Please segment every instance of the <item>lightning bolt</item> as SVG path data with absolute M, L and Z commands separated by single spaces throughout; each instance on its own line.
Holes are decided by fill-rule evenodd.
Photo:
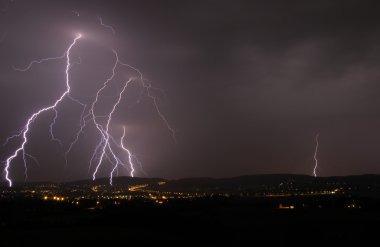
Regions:
M 131 153 L 124 145 L 125 130 L 125 126 L 123 126 L 123 134 L 120 140 L 120 144 L 123 150 L 127 152 L 128 154 L 128 159 L 130 166 L 131 169 L 130 174 L 131 177 L 134 177 L 134 172 L 135 170 L 134 165 L 132 159 L 134 158 L 136 159 Z
M 112 109 L 108 115 L 107 122 L 105 128 L 105 129 L 96 121 L 96 117 L 93 115 L 93 119 L 94 123 L 101 134 L 102 136 L 102 140 L 103 144 L 102 151 L 100 157 L 93 174 L 93 180 L 95 180 L 96 176 L 96 175 L 105 155 L 106 149 L 107 147 L 110 152 L 116 161 L 116 166 L 118 165 L 119 161 L 114 153 L 114 152 L 110 146 L 109 139 L 110 141 L 109 127 L 112 117 L 115 111 L 121 100 L 123 94 L 125 90 L 129 84 L 132 80 L 131 77 L 130 79 L 126 81 L 123 88 L 119 94 L 119 96 L 115 104 L 114 104 Z M 97 99 L 95 100 L 92 106 L 94 107 L 97 101 Z M 93 113 L 94 114 L 93 107 L 92 110 L 92 115 Z
M 29 70 L 36 64 L 40 64 L 49 61 L 53 60 L 57 60 L 65 58 L 66 54 L 66 51 L 63 55 L 55 57 L 43 58 L 38 60 L 34 60 L 29 63 L 25 68 L 19 68 L 12 65 L 12 68 L 16 71 L 25 72 Z M 49 131 L 51 136 L 51 140 L 58 142 L 62 147 L 62 143 L 61 140 L 57 139 L 54 135 L 53 129 L 55 124 L 58 117 L 58 111 L 54 108 L 53 107 L 54 113 L 54 117 L 50 125 L 49 126 Z M 77 103 L 83 106 L 84 106 L 84 104 L 68 95 L 68 98 Z M 81 59 L 79 56 L 79 61 L 76 61 L 69 65 L 71 67 L 76 64 L 81 64 Z M 10 139 L 17 136 L 13 136 L 9 138 L 8 137 L 6 142 Z
M 131 82 L 139 82 L 142 87 L 146 92 L 148 96 L 152 101 L 156 111 L 168 129 L 172 134 L 174 141 L 176 141 L 174 129 L 169 124 L 167 120 L 160 110 L 157 98 L 152 95 L 151 91 L 156 89 L 144 80 L 142 73 L 136 68 L 128 64 L 122 62 L 119 58 L 117 51 L 113 50 L 115 61 L 112 67 L 110 76 L 103 82 L 103 86 L 96 92 L 95 99 L 91 104 L 87 113 L 88 114 L 84 114 L 87 105 L 84 106 L 80 122 L 80 127 L 69 147 L 65 153 L 66 165 L 67 163 L 67 156 L 79 139 L 81 134 L 89 121 L 97 128 L 100 138 L 100 140 L 97 145 L 90 160 L 89 171 L 90 171 L 93 163 L 97 160 L 96 166 L 92 176 L 94 181 L 96 179 L 96 175 L 102 163 L 105 159 L 109 161 L 113 164 L 113 168 L 110 174 L 110 183 L 112 186 L 112 180 L 114 172 L 117 171 L 119 164 L 127 168 L 126 164 L 115 154 L 117 153 L 113 148 L 110 141 L 111 141 L 120 149 L 128 155 L 128 162 L 130 166 L 130 176 L 133 177 L 135 172 L 134 161 L 140 166 L 142 172 L 146 174 L 142 168 L 141 162 L 132 154 L 130 150 L 125 147 L 123 142 L 125 135 L 125 131 L 119 145 L 117 144 L 110 133 L 110 124 L 112 120 L 112 117 L 116 110 L 124 94 L 126 89 Z M 109 84 L 114 78 L 116 74 L 118 66 L 122 66 L 133 70 L 138 73 L 138 78 L 130 78 L 125 82 L 123 87 L 120 92 L 117 100 L 108 114 L 104 116 L 98 116 L 95 113 L 95 109 L 103 90 L 105 90 Z M 104 126 L 97 120 L 101 117 L 104 117 L 108 120 Z
M 66 90 L 52 105 L 42 108 L 36 112 L 32 114 L 30 118 L 27 121 L 20 134 L 23 140 L 21 144 L 13 153 L 13 154 L 6 159 L 4 173 L 5 171 L 5 178 L 10 186 L 12 186 L 12 181 L 9 175 L 9 171 L 11 163 L 19 154 L 21 152 L 23 153 L 24 163 L 25 161 L 25 146 L 28 141 L 28 135 L 31 125 L 39 115 L 47 111 L 52 110 L 56 111 L 56 106 L 70 93 L 69 74 L 69 70 L 71 66 L 70 61 L 70 53 L 72 48 L 76 43 L 82 36 L 81 34 L 78 34 L 68 48 L 65 53 L 66 59 L 66 66 L 65 73 L 66 77 L 65 81 L 66 85 Z M 40 60 L 31 62 L 26 68 L 30 68 L 34 63 L 41 63 L 42 61 L 51 60 L 51 59 L 42 59 Z M 58 58 L 53 58 L 54 60 Z M 20 71 L 25 71 L 24 69 Z
M 54 136 L 53 129 L 58 117 L 58 113 L 56 107 L 65 97 L 75 102 L 81 106 L 83 110 L 79 119 L 79 128 L 64 154 L 66 165 L 68 164 L 68 156 L 73 147 L 79 140 L 81 135 L 89 124 L 93 125 L 96 129 L 100 137 L 91 157 L 88 170 L 90 172 L 94 164 L 96 164 L 91 177 L 95 180 L 100 167 L 105 160 L 112 164 L 112 169 L 110 173 L 110 185 L 112 185 L 112 181 L 115 171 L 118 175 L 118 168 L 121 166 L 128 170 L 131 177 L 135 175 L 136 169 L 135 164 L 138 164 L 142 173 L 146 174 L 142 167 L 141 163 L 124 144 L 126 135 L 125 126 L 123 128 L 123 132 L 119 142 L 112 136 L 110 126 L 114 115 L 130 83 L 135 82 L 140 84 L 142 94 L 144 92 L 151 101 L 159 117 L 171 134 L 175 143 L 177 142 L 175 130 L 171 127 L 167 119 L 160 109 L 158 98 L 155 96 L 154 91 L 162 91 L 161 89 L 153 87 L 144 77 L 140 70 L 132 66 L 121 61 L 116 50 L 112 49 L 115 59 L 109 77 L 103 82 L 101 87 L 97 91 L 92 102 L 88 104 L 86 104 L 72 97 L 70 93 L 69 72 L 71 67 L 75 64 L 81 64 L 80 56 L 78 62 L 71 61 L 70 56 L 70 52 L 72 48 L 81 37 L 79 34 L 73 41 L 64 54 L 60 56 L 40 59 L 31 61 L 25 68 L 19 68 L 12 66 L 14 70 L 22 72 L 28 71 L 34 65 L 53 60 L 62 59 L 66 58 L 66 91 L 57 99 L 53 105 L 43 108 L 33 114 L 27 121 L 26 125 L 19 131 L 6 139 L 5 145 L 11 140 L 15 138 L 22 138 L 22 143 L 5 162 L 5 177 L 11 187 L 12 181 L 9 176 L 10 163 L 22 152 L 25 169 L 25 177 L 27 177 L 27 169 L 26 162 L 28 158 L 38 163 L 34 157 L 25 152 L 25 146 L 28 141 L 27 137 L 30 130 L 30 126 L 39 115 L 46 111 L 53 110 L 54 116 L 49 127 L 51 140 L 59 142 L 62 145 L 61 141 Z M 123 67 L 133 71 L 138 75 L 130 77 L 125 80 L 116 100 L 113 104 L 111 110 L 105 115 L 96 115 L 96 108 L 99 103 L 99 99 L 104 91 L 116 76 L 119 67 Z M 111 29 L 114 34 L 116 33 L 111 26 L 105 25 L 99 16 L 100 24 L 105 27 Z M 127 158 L 119 158 L 121 152 L 125 154 Z M 106 119 L 105 124 L 100 122 L 99 118 Z
M 115 159 L 114 168 L 111 173 L 110 180 L 111 185 L 112 183 L 112 175 L 115 170 L 120 163 L 123 163 L 116 156 L 114 151 L 113 151 L 109 141 L 110 141 L 109 124 L 116 109 L 126 88 L 130 82 L 134 81 L 138 81 L 142 87 L 146 90 L 147 96 L 151 99 L 156 110 L 159 116 L 163 121 L 168 129 L 172 134 L 174 140 L 176 143 L 176 138 L 174 129 L 170 126 L 167 120 L 160 110 L 157 102 L 157 98 L 151 94 L 151 90 L 156 89 L 151 86 L 152 85 L 144 80 L 143 75 L 138 69 L 132 66 L 121 61 L 116 50 L 112 50 L 115 56 L 115 60 L 110 77 L 103 83 L 103 87 L 99 89 L 93 102 L 90 110 L 91 118 L 94 124 L 98 130 L 101 136 L 101 140 L 96 148 L 90 161 L 90 168 L 92 163 L 96 159 L 94 158 L 99 156 L 97 164 L 93 173 L 93 180 L 96 180 L 96 175 L 102 162 L 103 161 L 107 151 Z M 94 108 L 102 91 L 106 88 L 109 82 L 115 77 L 116 71 L 118 65 L 126 67 L 131 69 L 137 72 L 139 81 L 135 78 L 131 78 L 126 81 L 122 90 L 119 95 L 118 99 L 114 105 L 109 115 L 108 113 L 106 126 L 102 126 L 101 124 L 97 122 L 95 113 L 94 112 Z M 135 170 L 133 162 L 133 156 L 129 150 L 121 143 L 122 150 L 127 153 L 129 158 L 129 162 L 131 169 L 130 175 L 132 176 Z M 101 149 L 100 156 L 98 153 L 100 148 Z M 137 163 L 141 164 L 138 160 Z
M 118 148 L 119 147 L 128 154 L 128 161 L 130 165 L 130 176 L 133 177 L 134 177 L 135 168 L 134 167 L 133 159 L 136 159 L 134 155 L 131 153 L 129 149 L 128 149 L 124 146 L 125 130 L 125 126 L 123 126 L 123 133 L 121 138 L 120 139 L 120 144 L 117 144 Z M 116 170 L 117 172 L 118 164 L 126 165 L 119 160 L 118 159 L 115 165 L 110 174 L 110 185 L 112 185 L 112 182 L 113 174 Z
M 315 165 L 313 171 L 314 178 L 315 177 L 317 177 L 317 173 L 316 173 L 318 166 L 318 161 L 317 156 L 319 144 L 319 133 L 317 133 L 315 137 L 315 142 L 316 144 L 314 153 L 314 157 Z

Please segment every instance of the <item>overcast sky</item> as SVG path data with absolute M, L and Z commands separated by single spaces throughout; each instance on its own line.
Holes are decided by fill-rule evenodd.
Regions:
M 318 176 L 327 176 L 372 173 L 380 173 L 380 22 L 378 1 L 320 1 L 222 1 L 218 0 L 164 1 L 145 0 L 127 1 L 44 1 L 0 0 L 0 27 L 0 139 L 4 140 L 15 131 L 20 130 L 33 112 L 54 102 L 65 90 L 65 60 L 56 60 L 34 65 L 28 72 L 14 71 L 11 66 L 26 67 L 31 60 L 62 55 L 79 32 L 84 36 L 71 51 L 71 62 L 82 62 L 73 66 L 70 71 L 71 94 L 85 103 L 91 102 L 96 92 L 111 72 L 114 60 L 112 49 L 117 49 L 121 60 L 139 69 L 152 85 L 163 90 L 155 92 L 161 110 L 176 132 L 177 144 L 156 111 L 149 97 L 143 94 L 137 84 L 130 86 L 110 125 L 112 134 L 119 139 L 122 133 L 121 126 L 126 126 L 125 144 L 140 160 L 146 175 L 139 166 L 136 176 L 175 178 L 195 176 L 225 177 L 248 174 L 279 173 L 312 174 L 314 163 L 315 135 L 319 133 Z M 100 137 L 92 125 L 88 126 L 68 157 L 68 165 L 65 166 L 64 153 L 77 131 L 82 108 L 66 98 L 58 107 L 58 118 L 54 129 L 56 137 L 62 139 L 62 144 L 50 141 L 49 125 L 54 116 L 53 112 L 45 112 L 31 126 L 26 151 L 37 158 L 40 164 L 27 160 L 29 181 L 43 180 L 62 181 L 91 178 L 92 170 L 88 171 L 91 155 Z M 120 84 L 125 76 L 135 76 L 132 71 L 122 71 L 105 93 L 97 110 L 99 115 L 104 114 L 117 95 Z M 11 163 L 11 176 L 16 180 L 24 180 L 24 167 L 21 157 Z M 20 144 L 21 139 L 16 139 L 0 150 L 1 159 L 5 160 Z M 108 176 L 112 166 L 105 161 L 98 176 Z M 100 24 L 98 17 L 114 28 L 115 33 Z M 119 169 L 119 175 L 129 175 L 128 170 Z

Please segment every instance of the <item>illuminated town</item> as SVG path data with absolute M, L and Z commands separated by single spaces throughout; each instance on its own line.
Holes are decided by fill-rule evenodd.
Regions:
M 5 186 L 1 188 L 1 199 L 3 200 L 19 198 L 41 200 L 49 202 L 72 204 L 91 209 L 100 209 L 107 204 L 119 205 L 129 201 L 139 201 L 156 204 L 168 204 L 178 201 L 194 201 L 204 199 L 219 199 L 241 201 L 254 200 L 271 201 L 270 208 L 289 209 L 308 207 L 332 207 L 331 202 L 344 199 L 344 204 L 340 203 L 338 207 L 355 208 L 363 207 L 352 198 L 363 195 L 377 197 L 380 189 L 377 176 L 369 180 L 365 178 L 359 178 L 362 182 L 338 179 L 317 179 L 306 176 L 277 175 L 261 176 L 252 176 L 250 183 L 244 182 L 247 178 L 235 178 L 227 180 L 207 179 L 185 179 L 181 180 L 147 179 L 123 177 L 116 179 L 115 185 L 111 186 L 103 179 L 96 183 L 87 181 L 70 183 L 50 183 L 26 184 L 9 188 Z M 262 181 L 257 183 L 257 178 L 264 180 L 268 178 L 277 182 L 266 183 Z

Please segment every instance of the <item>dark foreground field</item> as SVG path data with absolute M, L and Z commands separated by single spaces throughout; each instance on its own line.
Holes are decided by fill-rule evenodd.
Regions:
M 277 243 L 283 244 L 288 243 L 307 246 L 319 243 L 326 244 L 333 242 L 346 243 L 362 243 L 379 239 L 380 211 L 376 208 L 368 209 L 311 208 L 307 209 L 274 209 L 262 208 L 248 204 L 233 204 L 219 201 L 215 202 L 205 201 L 176 203 L 165 205 L 159 205 L 137 202 L 114 206 L 110 205 L 100 209 L 91 209 L 64 204 L 49 203 L 42 201 L 15 200 L 1 202 L 0 232 L 1 236 L 0 246 L 90 246 L 111 246 L 115 245 L 126 246 L 135 245 L 144 246 L 252 246 L 264 244 Z

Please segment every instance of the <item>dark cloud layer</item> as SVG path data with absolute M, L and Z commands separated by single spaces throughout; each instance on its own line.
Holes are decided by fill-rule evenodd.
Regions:
M 311 174 L 313 165 L 314 135 L 320 132 L 319 175 L 324 176 L 369 173 L 380 173 L 380 84 L 380 32 L 379 3 L 374 1 L 147 1 L 21 1 L 0 1 L 6 9 L 0 13 L 0 103 L 1 121 L 0 138 L 5 139 L 11 132 L 20 128 L 30 113 L 54 100 L 64 89 L 63 76 L 64 61 L 56 61 L 36 66 L 30 72 L 20 73 L 12 70 L 12 65 L 24 66 L 32 59 L 62 54 L 76 32 L 82 32 L 87 36 L 73 51 L 73 59 L 82 58 L 82 63 L 71 70 L 74 95 L 88 101 L 104 79 L 109 75 L 113 58 L 110 49 L 114 47 L 118 49 L 123 60 L 139 68 L 154 85 L 166 91 L 161 96 L 161 108 L 177 131 L 178 145 L 174 144 L 169 133 L 146 97 L 136 104 L 139 98 L 138 88 L 132 87 L 113 123 L 116 134 L 120 125 L 128 126 L 128 145 L 140 158 L 148 175 L 173 178 L 192 176 L 228 176 L 258 173 L 298 173 Z M 48 125 L 52 115 L 47 113 L 33 125 L 28 151 L 39 159 L 41 165 L 29 164 L 29 176 L 31 180 L 70 180 L 88 177 L 88 160 L 97 137 L 89 128 L 70 156 L 69 166 L 65 168 L 61 146 L 49 142 Z M 57 135 L 67 143 L 76 131 L 80 108 L 68 101 L 60 107 L 60 116 L 56 129 Z M 22 162 L 16 161 L 11 173 L 19 180 L 24 179 Z M 116 35 L 98 24 L 97 15 L 116 29 Z M 12 149 L 14 143 L 1 151 L 2 160 Z M 116 86 L 107 93 L 110 98 L 118 91 Z M 101 175 L 107 175 L 109 166 L 105 165 Z M 79 11 L 80 17 L 76 16 L 72 11 Z

